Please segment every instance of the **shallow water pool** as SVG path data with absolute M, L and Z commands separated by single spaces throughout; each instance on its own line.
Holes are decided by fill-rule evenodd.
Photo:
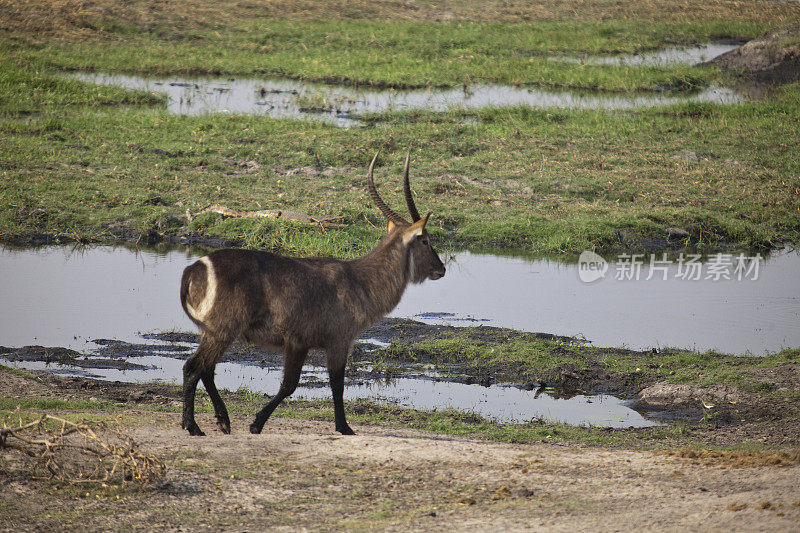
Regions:
M 642 256 L 638 279 L 617 279 L 623 265 L 611 257 L 605 277 L 589 283 L 581 281 L 578 263 L 464 252 L 453 255 L 445 278 L 410 287 L 391 316 L 456 325 L 488 325 L 570 336 L 580 336 L 600 346 L 624 346 L 638 349 L 675 347 L 757 354 L 800 345 L 800 254 L 786 250 L 758 259 L 757 279 L 752 279 L 753 271 L 742 279 L 705 279 L 712 273 L 714 256 L 699 265 L 700 280 L 680 278 L 678 258 L 669 259 L 648 281 L 649 265 Z M 138 332 L 195 330 L 179 305 L 178 286 L 183 268 L 198 258 L 185 249 L 160 253 L 116 247 L 90 247 L 53 246 L 30 250 L 0 249 L 0 294 L 5 305 L 0 306 L 0 344 L 8 346 L 39 345 L 68 347 L 79 350 L 92 347 L 91 338 L 113 338 L 138 343 Z

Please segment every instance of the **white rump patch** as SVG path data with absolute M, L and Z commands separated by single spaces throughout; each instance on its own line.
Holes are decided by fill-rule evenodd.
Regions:
M 207 278 L 206 289 L 204 297 L 199 303 L 197 307 L 192 306 L 187 300 L 187 307 L 193 318 L 202 322 L 210 312 L 216 299 L 217 285 L 216 275 L 211 261 L 207 256 L 200 259 L 200 262 L 204 263 L 206 267 Z

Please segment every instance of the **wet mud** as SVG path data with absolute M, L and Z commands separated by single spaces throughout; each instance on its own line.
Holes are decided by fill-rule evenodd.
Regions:
M 350 355 L 347 377 L 351 383 L 361 380 L 404 377 L 421 377 L 434 365 L 438 373 L 435 379 L 458 383 L 490 385 L 498 382 L 509 383 L 529 391 L 545 386 L 559 398 L 567 398 L 587 391 L 606 392 L 613 390 L 622 391 L 619 387 L 597 387 L 593 381 L 585 381 L 574 387 L 564 386 L 575 383 L 570 376 L 563 380 L 552 379 L 549 383 L 514 380 L 514 370 L 500 366 L 488 368 L 477 374 L 465 364 L 442 362 L 426 354 L 390 353 L 384 349 L 393 342 L 405 345 L 466 332 L 471 340 L 482 342 L 495 342 L 513 335 L 526 339 L 535 338 L 582 344 L 588 341 L 575 338 L 541 333 L 527 333 L 501 328 L 486 326 L 468 328 L 446 325 L 433 325 L 403 318 L 385 318 L 365 331 L 356 342 Z M 112 339 L 92 339 L 91 343 L 98 345 L 85 354 L 63 347 L 49 347 L 34 345 L 16 348 L 0 346 L 0 357 L 12 362 L 37 362 L 87 369 L 145 370 L 151 367 L 136 363 L 136 359 L 154 356 L 186 359 L 195 349 L 199 341 L 199 334 L 186 332 L 156 332 L 140 334 L 144 342 L 135 343 Z M 269 350 L 240 340 L 232 344 L 221 361 L 268 368 L 282 367 L 284 354 L 279 350 Z M 311 350 L 306 364 L 322 367 L 326 365 L 325 351 Z
M 109 357 L 105 358 L 89 357 L 74 350 L 61 347 L 47 347 L 36 345 L 31 345 L 18 348 L 12 348 L 0 346 L 0 357 L 13 362 L 40 362 L 50 365 L 66 366 L 84 369 L 112 369 L 129 370 L 133 369 L 148 370 L 147 366 L 134 363 L 123 357 Z
M 743 77 L 768 82 L 775 82 L 784 83 L 800 80 L 800 44 L 797 40 L 800 36 L 800 26 L 776 29 L 733 50 L 729 51 L 714 58 L 704 64 L 713 65 L 740 73 Z
M 763 395 L 728 386 L 675 385 L 643 378 L 637 370 L 611 372 L 601 359 L 625 351 L 617 348 L 564 351 L 563 362 L 549 368 L 533 379 L 516 363 L 481 364 L 478 369 L 470 362 L 436 357 L 435 353 L 419 349 L 417 343 L 457 336 L 473 344 L 501 343 L 512 338 L 521 341 L 542 339 L 575 345 L 587 345 L 582 339 L 483 326 L 465 327 L 426 324 L 407 319 L 387 318 L 365 331 L 354 347 L 348 366 L 347 385 L 351 386 L 383 379 L 412 378 L 489 386 L 498 383 L 510 384 L 520 389 L 542 391 L 555 398 L 569 398 L 581 394 L 604 394 L 630 400 L 632 408 L 664 423 L 700 424 L 711 438 L 719 437 L 726 441 L 736 435 L 756 436 L 763 441 L 783 444 L 800 442 L 800 421 L 782 398 L 766 401 Z M 64 348 L 33 346 L 18 348 L 0 347 L 0 357 L 9 361 L 38 362 L 79 368 L 87 371 L 86 377 L 62 378 L 75 381 L 82 387 L 99 387 L 126 401 L 161 396 L 161 401 L 174 401 L 172 389 L 156 384 L 143 385 L 101 382 L 91 379 L 91 369 L 114 368 L 123 370 L 148 368 L 136 359 L 154 356 L 184 359 L 193 352 L 199 338 L 195 333 L 166 332 L 144 334 L 142 344 L 95 338 L 96 348 L 88 355 Z M 223 361 L 280 371 L 283 354 L 244 343 L 233 343 Z M 794 387 L 796 394 L 800 388 L 800 364 L 791 364 L 760 371 L 773 373 L 769 377 L 783 389 Z M 301 385 L 306 388 L 327 387 L 327 381 L 316 376 L 306 376 Z M 325 367 L 324 351 L 310 353 L 308 364 Z M 782 397 L 790 398 L 793 392 L 789 391 Z M 435 378 L 430 375 L 430 369 L 435 369 Z

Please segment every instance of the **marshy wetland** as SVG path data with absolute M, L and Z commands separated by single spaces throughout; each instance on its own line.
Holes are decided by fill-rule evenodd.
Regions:
M 360 89 L 279 79 L 178 78 L 154 79 L 122 75 L 80 73 L 69 76 L 81 81 L 144 91 L 167 97 L 167 109 L 172 113 L 194 115 L 213 113 L 232 114 L 249 114 L 280 119 L 317 120 L 343 127 L 363 126 L 356 116 L 392 112 L 427 111 L 441 112 L 456 109 L 474 109 L 524 106 L 534 108 L 560 109 L 626 110 L 682 103 L 704 103 L 731 104 L 744 102 L 747 96 L 731 89 L 715 86 L 688 95 L 640 94 L 624 96 L 594 92 L 560 91 L 497 85 L 475 84 L 460 88 L 403 90 L 391 89 Z
M 392 2 L 289 0 L 268 4 L 197 0 L 181 3 L 50 0 L 0 4 L 0 176 L 0 310 L 0 418 L 10 427 L 49 413 L 121 430 L 168 466 L 165 479 L 142 487 L 118 478 L 103 484 L 73 484 L 37 478 L 6 448 L 0 448 L 0 515 L 9 528 L 38 530 L 143 528 L 292 529 L 572 529 L 795 529 L 800 519 L 797 479 L 800 414 L 798 241 L 800 234 L 800 86 L 792 68 L 800 13 L 791 2 Z M 259 436 L 246 432 L 250 419 L 277 387 L 282 356 L 238 343 L 218 370 L 234 431 L 191 440 L 180 428 L 180 366 L 198 340 L 177 299 L 183 266 L 219 246 L 252 247 L 286 254 L 355 257 L 371 250 L 386 228 L 364 189 L 367 163 L 381 149 L 375 177 L 383 197 L 398 206 L 403 155 L 410 148 L 413 193 L 422 210 L 434 212 L 427 228 L 449 271 L 444 279 L 412 287 L 393 313 L 358 339 L 348 367 L 346 410 L 357 436 L 348 439 L 332 434 L 333 411 L 321 356 L 313 354 L 296 398 L 281 407 Z M 779 28 L 790 28 L 759 47 L 775 64 L 708 60 Z M 283 210 L 334 221 L 330 224 L 220 215 L 213 205 L 240 212 Z M 607 263 L 604 279 L 583 281 L 578 255 L 588 250 Z M 200 425 L 214 427 L 210 401 L 201 391 L 198 403 Z M 681 277 L 688 256 L 697 257 L 700 279 Z M 632 254 L 641 259 L 641 279 L 624 279 Z M 753 78 L 785 80 L 752 90 Z M 731 279 L 717 277 L 724 257 Z M 663 267 L 647 280 L 650 260 Z M 735 271 L 737 257 L 755 258 Z
M 547 383 L 527 377 L 523 380 L 465 370 L 458 365 L 414 364 L 394 358 L 390 345 L 408 346 L 408 331 L 422 330 L 414 342 L 441 340 L 441 325 L 451 334 L 456 326 L 488 331 L 549 332 L 557 343 L 572 345 L 591 344 L 647 350 L 681 346 L 691 338 L 693 350 L 719 350 L 760 355 L 800 343 L 800 296 L 790 282 L 800 276 L 797 254 L 782 253 L 760 265 L 759 279 L 727 280 L 675 280 L 675 267 L 669 273 L 671 280 L 606 280 L 606 286 L 581 282 L 575 264 L 464 252 L 451 256 L 448 276 L 439 283 L 412 287 L 384 325 L 366 331 L 355 348 L 347 392 L 348 399 L 367 398 L 379 403 L 423 409 L 452 409 L 506 422 L 525 422 L 538 419 L 600 426 L 633 427 L 649 423 L 619 400 L 601 393 L 589 397 L 577 391 L 598 393 L 583 384 L 569 390 L 545 391 Z M 172 337 L 170 333 L 194 329 L 174 296 L 175 275 L 198 258 L 188 249 L 160 252 L 122 248 L 62 246 L 28 250 L 3 250 L 0 260 L 5 275 L 0 285 L 6 304 L 0 327 L 0 336 L 8 346 L 40 345 L 22 351 L 3 348 L 2 361 L 12 367 L 119 381 L 180 383 L 182 361 L 196 348 L 197 335 L 182 334 Z M 250 352 L 235 351 L 218 371 L 219 386 L 228 390 L 243 388 L 259 393 L 273 393 L 281 383 L 280 357 L 254 349 Z M 308 365 L 295 397 L 318 400 L 328 395 L 324 367 Z

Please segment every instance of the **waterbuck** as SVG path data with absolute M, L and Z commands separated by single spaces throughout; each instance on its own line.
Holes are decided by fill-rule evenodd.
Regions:
M 293 258 L 260 251 L 229 249 L 212 252 L 186 268 L 181 281 L 180 297 L 183 309 L 200 330 L 200 345 L 184 366 L 182 427 L 192 435 L 204 435 L 193 416 L 196 386 L 201 379 L 213 404 L 218 425 L 223 433 L 230 433 L 230 422 L 226 408 L 214 384 L 215 367 L 231 343 L 239 337 L 264 347 L 281 348 L 284 353 L 283 379 L 278 393 L 256 416 L 250 427 L 251 433 L 259 433 L 276 407 L 296 389 L 308 351 L 313 348 L 325 349 L 335 416 L 335 430 L 346 435 L 354 434 L 346 420 L 343 401 L 345 364 L 353 343 L 361 331 L 395 308 L 408 284 L 445 276 L 445 267 L 431 245 L 425 227 L 431 213 L 421 218 L 412 198 L 409 182 L 409 153 L 406 157 L 404 172 L 404 194 L 412 222 L 408 222 L 386 205 L 376 191 L 372 175 L 377 153 L 369 165 L 367 184 L 369 195 L 388 221 L 388 232 L 370 253 L 351 261 L 322 258 Z

